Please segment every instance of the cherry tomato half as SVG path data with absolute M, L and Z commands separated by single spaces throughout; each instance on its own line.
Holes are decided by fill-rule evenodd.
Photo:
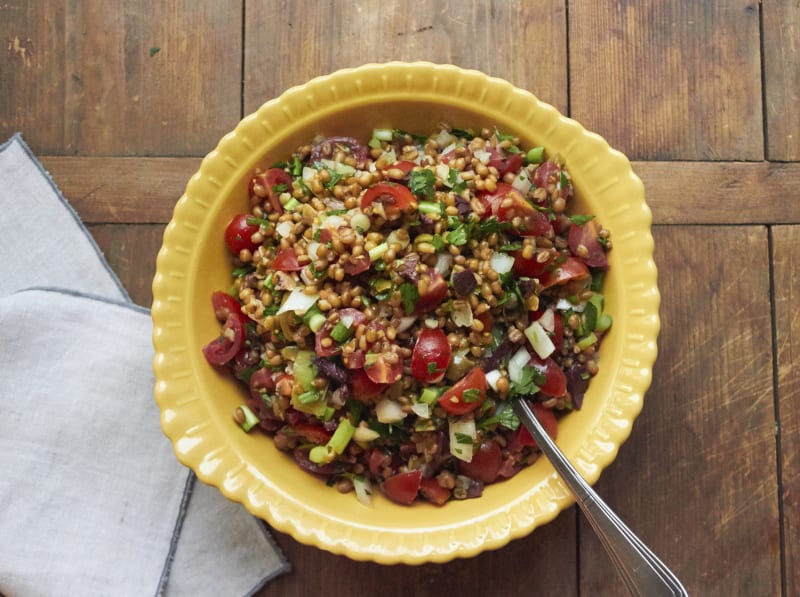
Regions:
M 442 380 L 450 363 L 451 353 L 451 347 L 446 335 L 441 328 L 432 329 L 426 328 L 420 334 L 414 347 L 411 358 L 411 373 L 416 380 L 424 384 L 435 384 Z
M 501 448 L 494 440 L 485 439 L 473 454 L 471 462 L 458 461 L 458 466 L 461 473 L 474 479 L 478 479 L 486 483 L 491 483 L 496 480 L 503 460 Z
M 388 169 L 397 169 L 403 172 L 404 175 L 406 175 L 417 165 L 413 162 L 408 160 L 401 160 L 391 165 Z
M 367 190 L 362 197 L 361 202 L 361 209 L 365 210 L 374 203 L 380 203 L 383 209 L 384 215 L 387 220 L 393 220 L 398 218 L 404 213 L 409 213 L 415 211 L 417 207 L 417 203 L 416 199 L 409 189 L 401 184 L 383 182 L 374 185 Z
M 223 326 L 221 335 L 207 344 L 203 349 L 203 354 L 208 362 L 213 365 L 225 365 L 233 359 L 242 347 L 244 339 L 244 328 L 240 317 L 232 313 L 227 318 Z
M 215 316 L 220 323 L 224 323 L 231 314 L 235 315 L 240 318 L 243 324 L 247 322 L 247 316 L 241 310 L 241 305 L 236 298 L 225 292 L 219 291 L 215 291 L 212 295 L 211 301 Z
M 369 377 L 364 369 L 351 369 L 349 372 L 349 385 L 352 395 L 356 400 L 363 401 L 369 401 L 379 396 L 388 384 L 375 382 Z
M 451 490 L 440 485 L 434 477 L 423 477 L 420 482 L 420 487 L 419 492 L 428 501 L 436 505 L 441 505 L 447 502 L 451 496 Z
M 528 403 L 537 419 L 544 427 L 551 439 L 555 441 L 557 437 L 558 425 L 555 415 L 552 410 L 545 407 L 539 403 Z M 525 446 L 536 446 L 538 445 L 524 425 L 520 425 L 517 430 L 513 433 L 509 441 L 508 448 L 510 452 L 516 452 L 520 450 Z
M 448 283 L 437 270 L 433 269 L 422 276 L 427 282 L 427 289 L 424 293 L 419 295 L 415 306 L 414 313 L 419 314 L 427 313 L 436 309 L 448 293 Z
M 547 261 L 542 263 L 537 260 L 535 256 L 527 259 L 523 256 L 522 250 L 517 250 L 511 254 L 514 258 L 513 271 L 516 275 L 533 278 L 540 278 L 547 268 L 550 261 Z
M 519 154 L 513 153 L 507 157 L 503 150 L 498 148 L 493 148 L 491 156 L 488 165 L 493 166 L 498 170 L 498 174 L 501 179 L 506 174 L 510 172 L 515 174 L 518 173 L 522 164 L 522 156 Z
M 298 258 L 295 249 L 290 247 L 278 253 L 275 257 L 272 264 L 274 270 L 287 272 L 303 270 L 303 266 L 299 264 Z
M 249 191 L 250 197 L 258 196 L 260 198 L 267 198 L 270 206 L 275 213 L 283 213 L 283 208 L 279 199 L 281 192 L 292 192 L 292 179 L 290 175 L 282 169 L 276 168 L 271 168 L 264 172 L 260 172 L 254 175 L 251 179 L 249 187 Z
M 543 360 L 535 354 L 532 354 L 529 364 L 541 375 L 546 379 L 540 390 L 542 394 L 553 397 L 562 397 L 566 392 L 566 377 L 562 369 L 554 359 L 549 358 Z
M 383 491 L 387 498 L 398 503 L 405 505 L 410 505 L 416 498 L 421 486 L 422 470 L 416 470 L 414 471 L 399 473 L 385 480 L 382 485 Z
M 580 259 L 590 267 L 597 267 L 604 268 L 608 266 L 608 262 L 605 250 L 599 241 L 598 229 L 593 219 L 579 226 L 574 223 L 570 228 L 568 234 L 568 244 L 572 255 Z
M 350 322 L 348 327 L 354 332 L 357 327 L 366 321 L 366 317 L 363 312 L 358 309 L 352 308 L 346 308 L 330 312 L 327 317 L 325 324 L 316 332 L 315 341 L 315 351 L 317 355 L 325 357 L 332 356 L 341 352 L 341 346 L 331 336 L 332 331 L 340 321 Z
M 380 353 L 378 354 L 367 354 L 364 366 L 364 370 L 369 378 L 374 382 L 378 384 L 387 384 L 396 382 L 402 377 L 403 365 L 402 359 L 395 353 Z
M 573 257 L 567 257 L 564 262 L 547 271 L 541 276 L 540 281 L 545 289 L 555 285 L 562 285 L 574 280 L 579 281 L 587 281 L 590 277 L 590 273 L 586 265 L 580 260 Z
M 480 367 L 477 367 L 472 370 L 452 387 L 439 397 L 438 404 L 449 413 L 455 415 L 462 415 L 474 410 L 482 404 L 485 399 L 486 393 L 486 378 L 484 373 Z M 466 392 L 467 396 L 463 396 Z
M 247 224 L 247 219 L 252 216 L 246 214 L 237 214 L 229 223 L 226 228 L 224 237 L 226 246 L 233 255 L 239 255 L 240 251 L 244 249 L 252 251 L 259 245 L 252 241 L 252 236 L 259 231 L 259 226 L 255 225 Z
M 356 275 L 365 271 L 368 270 L 371 264 L 371 259 L 367 253 L 363 253 L 358 256 L 348 256 L 346 259 L 343 257 L 339 259 L 339 264 L 347 275 Z

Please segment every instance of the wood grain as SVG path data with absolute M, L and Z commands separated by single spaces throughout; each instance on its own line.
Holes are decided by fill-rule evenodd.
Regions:
M 203 155 L 240 119 L 241 67 L 241 9 L 231 10 L 230 4 L 204 0 L 183 0 L 167 3 L 86 1 L 82 2 L 30 2 L 11 0 L 0 5 L 0 39 L 9 46 L 4 60 L 0 60 L 0 139 L 20 130 L 35 153 L 97 155 Z
M 800 361 L 800 317 L 797 306 L 800 299 L 800 226 L 782 226 L 773 228 L 772 258 L 774 262 L 775 316 L 778 391 L 780 422 L 780 441 L 782 464 L 782 486 L 781 496 L 783 507 L 786 590 L 787 595 L 800 595 L 800 568 L 796 564 L 800 555 L 800 370 L 797 365 Z
M 800 223 L 800 197 L 795 190 L 800 187 L 800 163 L 754 162 L 632 162 L 633 170 L 643 179 L 647 198 L 656 224 L 777 224 Z M 167 223 L 171 217 L 175 203 L 182 193 L 189 179 L 200 166 L 198 158 L 155 158 L 43 156 L 41 160 L 64 194 L 86 222 L 127 223 Z
M 692 596 L 780 595 L 780 548 L 777 500 L 771 341 L 771 321 L 768 237 L 764 227 L 669 227 L 655 228 L 656 256 L 662 300 L 662 328 L 653 386 L 646 396 L 644 408 L 619 456 L 595 488 L 647 544 L 675 570 Z M 624 595 L 602 548 L 585 522 L 580 529 L 581 595 Z
M 513 541 L 502 549 L 481 554 L 473 558 L 456 560 L 443 564 L 381 566 L 373 563 L 356 562 L 299 544 L 285 535 L 277 534 L 277 540 L 292 563 L 293 572 L 270 583 L 259 595 L 263 597 L 293 597 L 299 595 L 378 595 L 385 597 L 472 595 L 555 595 L 569 597 L 578 595 L 575 543 L 575 512 L 574 507 L 562 513 L 555 521 L 536 530 L 528 537 Z M 511 566 L 512 561 L 525 564 Z
M 570 82 L 571 115 L 589 128 L 603 135 L 616 147 L 635 159 L 759 160 L 764 158 L 763 142 L 758 8 L 755 2 L 744 0 L 712 0 L 701 2 L 664 2 L 657 0 L 638 2 L 597 2 L 593 0 L 569 0 Z
M 488 74 L 505 78 L 563 111 L 567 109 L 566 54 L 566 13 L 564 0 L 540 0 L 536 2 L 465 2 L 457 0 L 421 0 L 411 5 L 401 0 L 383 0 L 379 6 L 362 0 L 322 1 L 310 5 L 292 0 L 263 1 L 247 0 L 245 11 L 245 69 L 244 108 L 248 114 L 289 87 L 341 68 L 392 60 L 426 60 L 482 70 Z
M 800 160 L 800 67 L 800 3 L 796 0 L 772 0 L 761 5 L 763 16 L 763 40 L 765 91 L 768 150 L 768 158 L 774 160 Z
M 102 224 L 88 226 L 90 232 L 108 261 L 109 265 L 119 278 L 134 303 L 149 308 L 152 303 L 152 281 L 155 274 L 156 255 L 161 245 L 164 225 L 129 225 L 123 226 Z

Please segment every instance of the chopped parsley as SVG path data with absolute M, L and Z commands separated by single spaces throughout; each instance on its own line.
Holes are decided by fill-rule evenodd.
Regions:
M 467 403 L 472 403 L 480 401 L 482 395 L 480 390 L 476 388 L 470 388 L 463 391 L 461 398 L 462 402 Z
M 521 378 L 515 382 L 511 382 L 509 394 L 510 397 L 525 396 L 529 396 L 537 393 L 544 384 L 545 380 L 544 376 L 540 372 L 530 365 L 525 365 L 522 369 Z
M 419 298 L 419 292 L 416 285 L 411 283 L 404 283 L 400 285 L 399 289 L 401 296 L 403 305 L 406 315 L 409 315 L 415 311 L 417 301 Z
M 573 215 L 568 217 L 574 225 L 581 226 L 594 219 L 595 215 Z
M 411 138 L 413 142 L 417 145 L 421 145 L 425 144 L 427 140 L 426 136 L 410 133 L 402 129 L 394 128 L 392 132 L 395 138 L 398 138 L 403 141 L 406 137 Z
M 465 129 L 453 128 L 449 132 L 454 136 L 460 138 L 468 139 L 472 140 L 475 136 L 473 129 L 469 128 Z
M 432 200 L 434 197 L 434 187 L 436 178 L 434 172 L 428 169 L 414 170 L 410 173 L 409 182 L 409 188 L 415 195 L 427 198 L 428 200 Z
M 523 248 L 523 243 L 510 243 L 499 246 L 498 250 L 504 252 L 511 252 L 519 250 Z
M 468 434 L 457 432 L 454 435 L 457 443 L 459 444 L 472 445 L 473 441 L 472 437 Z
M 480 429 L 484 430 L 495 424 L 502 426 L 510 430 L 516 430 L 520 424 L 520 420 L 512 408 L 508 407 L 503 409 L 498 408 L 495 415 L 479 421 L 478 426 Z

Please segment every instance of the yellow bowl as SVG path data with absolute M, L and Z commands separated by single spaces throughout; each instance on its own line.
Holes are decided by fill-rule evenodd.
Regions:
M 500 79 L 450 65 L 392 62 L 339 71 L 290 89 L 246 118 L 205 158 L 177 204 L 165 232 L 153 286 L 155 398 L 160 407 L 163 432 L 172 440 L 177 458 L 195 471 L 198 477 L 273 526 L 302 542 L 355 559 L 389 563 L 442 562 L 497 548 L 547 522 L 573 502 L 567 488 L 544 458 L 507 481 L 487 486 L 481 499 L 448 502 L 443 508 L 424 503 L 404 508 L 378 496 L 371 509 L 359 503 L 351 494 L 343 495 L 302 471 L 263 434 L 244 434 L 231 420 L 231 412 L 242 399 L 244 389 L 206 364 L 200 348 L 219 331 L 209 303 L 213 291 L 230 287 L 230 263 L 221 234 L 232 215 L 248 210 L 247 181 L 254 168 L 279 161 L 317 134 L 369 137 L 374 127 L 397 127 L 426 134 L 442 121 L 461 128 L 495 127 L 518 136 L 526 146 L 544 145 L 551 154 L 560 154 L 573 178 L 578 200 L 572 210 L 594 214 L 612 232 L 613 246 L 605 289 L 607 309 L 615 321 L 601 348 L 600 372 L 592 381 L 582 409 L 566 415 L 559 429 L 558 445 L 591 484 L 612 461 L 642 407 L 643 395 L 650 383 L 660 322 L 650 214 L 642 186 L 624 155 L 532 95 Z

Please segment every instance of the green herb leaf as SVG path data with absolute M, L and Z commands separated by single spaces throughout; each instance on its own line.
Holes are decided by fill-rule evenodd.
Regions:
M 453 245 L 460 246 L 466 244 L 469 238 L 469 233 L 467 225 L 461 221 L 456 227 L 448 231 L 446 237 L 447 242 Z
M 417 135 L 398 128 L 394 128 L 396 129 L 392 129 L 393 135 L 402 139 L 409 136 L 416 145 L 421 145 L 425 144 L 427 140 L 426 136 Z
M 399 290 L 401 294 L 403 304 L 406 315 L 409 315 L 414 312 L 419 296 L 419 292 L 416 285 L 411 283 L 404 283 L 400 285 Z
M 473 129 L 469 128 L 465 129 L 451 128 L 450 133 L 454 136 L 459 138 L 472 139 L 476 136 Z
M 457 444 L 461 444 L 472 445 L 473 441 L 472 437 L 468 434 L 457 432 L 454 434 Z
M 431 375 L 435 373 L 443 371 L 444 369 L 438 367 L 436 363 L 434 362 L 428 362 L 427 365 L 427 373 Z
M 288 191 L 288 186 L 284 183 L 279 183 L 281 184 L 273 185 L 273 191 L 279 194 L 283 193 Z
M 149 49 L 149 53 L 150 57 L 152 57 L 159 52 L 160 52 L 160 47 L 152 47 Z
M 509 393 L 510 397 L 525 396 L 529 396 L 537 393 L 544 384 L 545 380 L 543 375 L 532 366 L 527 365 L 523 367 L 520 380 L 511 383 Z
M 435 174 L 430 169 L 423 169 L 419 170 L 411 171 L 409 178 L 409 188 L 415 195 L 424 197 L 431 201 L 434 196 Z
M 505 244 L 500 246 L 498 250 L 504 252 L 511 252 L 519 250 L 523 248 L 523 243 L 511 243 L 509 244 Z
M 570 183 L 570 179 L 565 170 L 562 169 L 560 172 L 559 188 L 564 189 L 568 187 Z
M 569 217 L 572 223 L 578 226 L 582 226 L 596 217 L 593 215 L 574 215 Z
M 480 401 L 481 397 L 481 393 L 479 389 L 475 388 L 470 388 L 463 391 L 461 398 L 462 402 L 467 403 L 472 403 Z
M 445 244 L 444 240 L 441 235 L 434 234 L 431 240 L 431 243 L 434 247 L 437 252 L 442 251 L 444 248 Z
M 498 233 L 509 229 L 512 227 L 511 223 L 499 221 L 496 217 L 493 216 L 476 223 L 472 231 L 472 237 L 478 239 L 483 238 L 497 232 Z
M 245 266 L 233 269 L 232 272 L 233 277 L 237 277 L 238 278 L 243 277 L 252 272 L 255 271 L 255 267 L 251 265 L 247 265 Z
M 246 222 L 248 225 L 270 227 L 273 223 L 266 219 L 254 217 L 247 217 Z
M 498 129 L 496 129 L 495 134 L 496 138 L 500 141 L 513 141 L 514 139 L 514 135 L 510 134 L 505 134 L 501 133 Z
M 484 430 L 493 425 L 500 425 L 510 430 L 515 430 L 520 426 L 520 421 L 518 417 L 511 407 L 507 404 L 503 404 L 503 408 L 498 407 L 494 416 L 478 421 L 478 429 Z

